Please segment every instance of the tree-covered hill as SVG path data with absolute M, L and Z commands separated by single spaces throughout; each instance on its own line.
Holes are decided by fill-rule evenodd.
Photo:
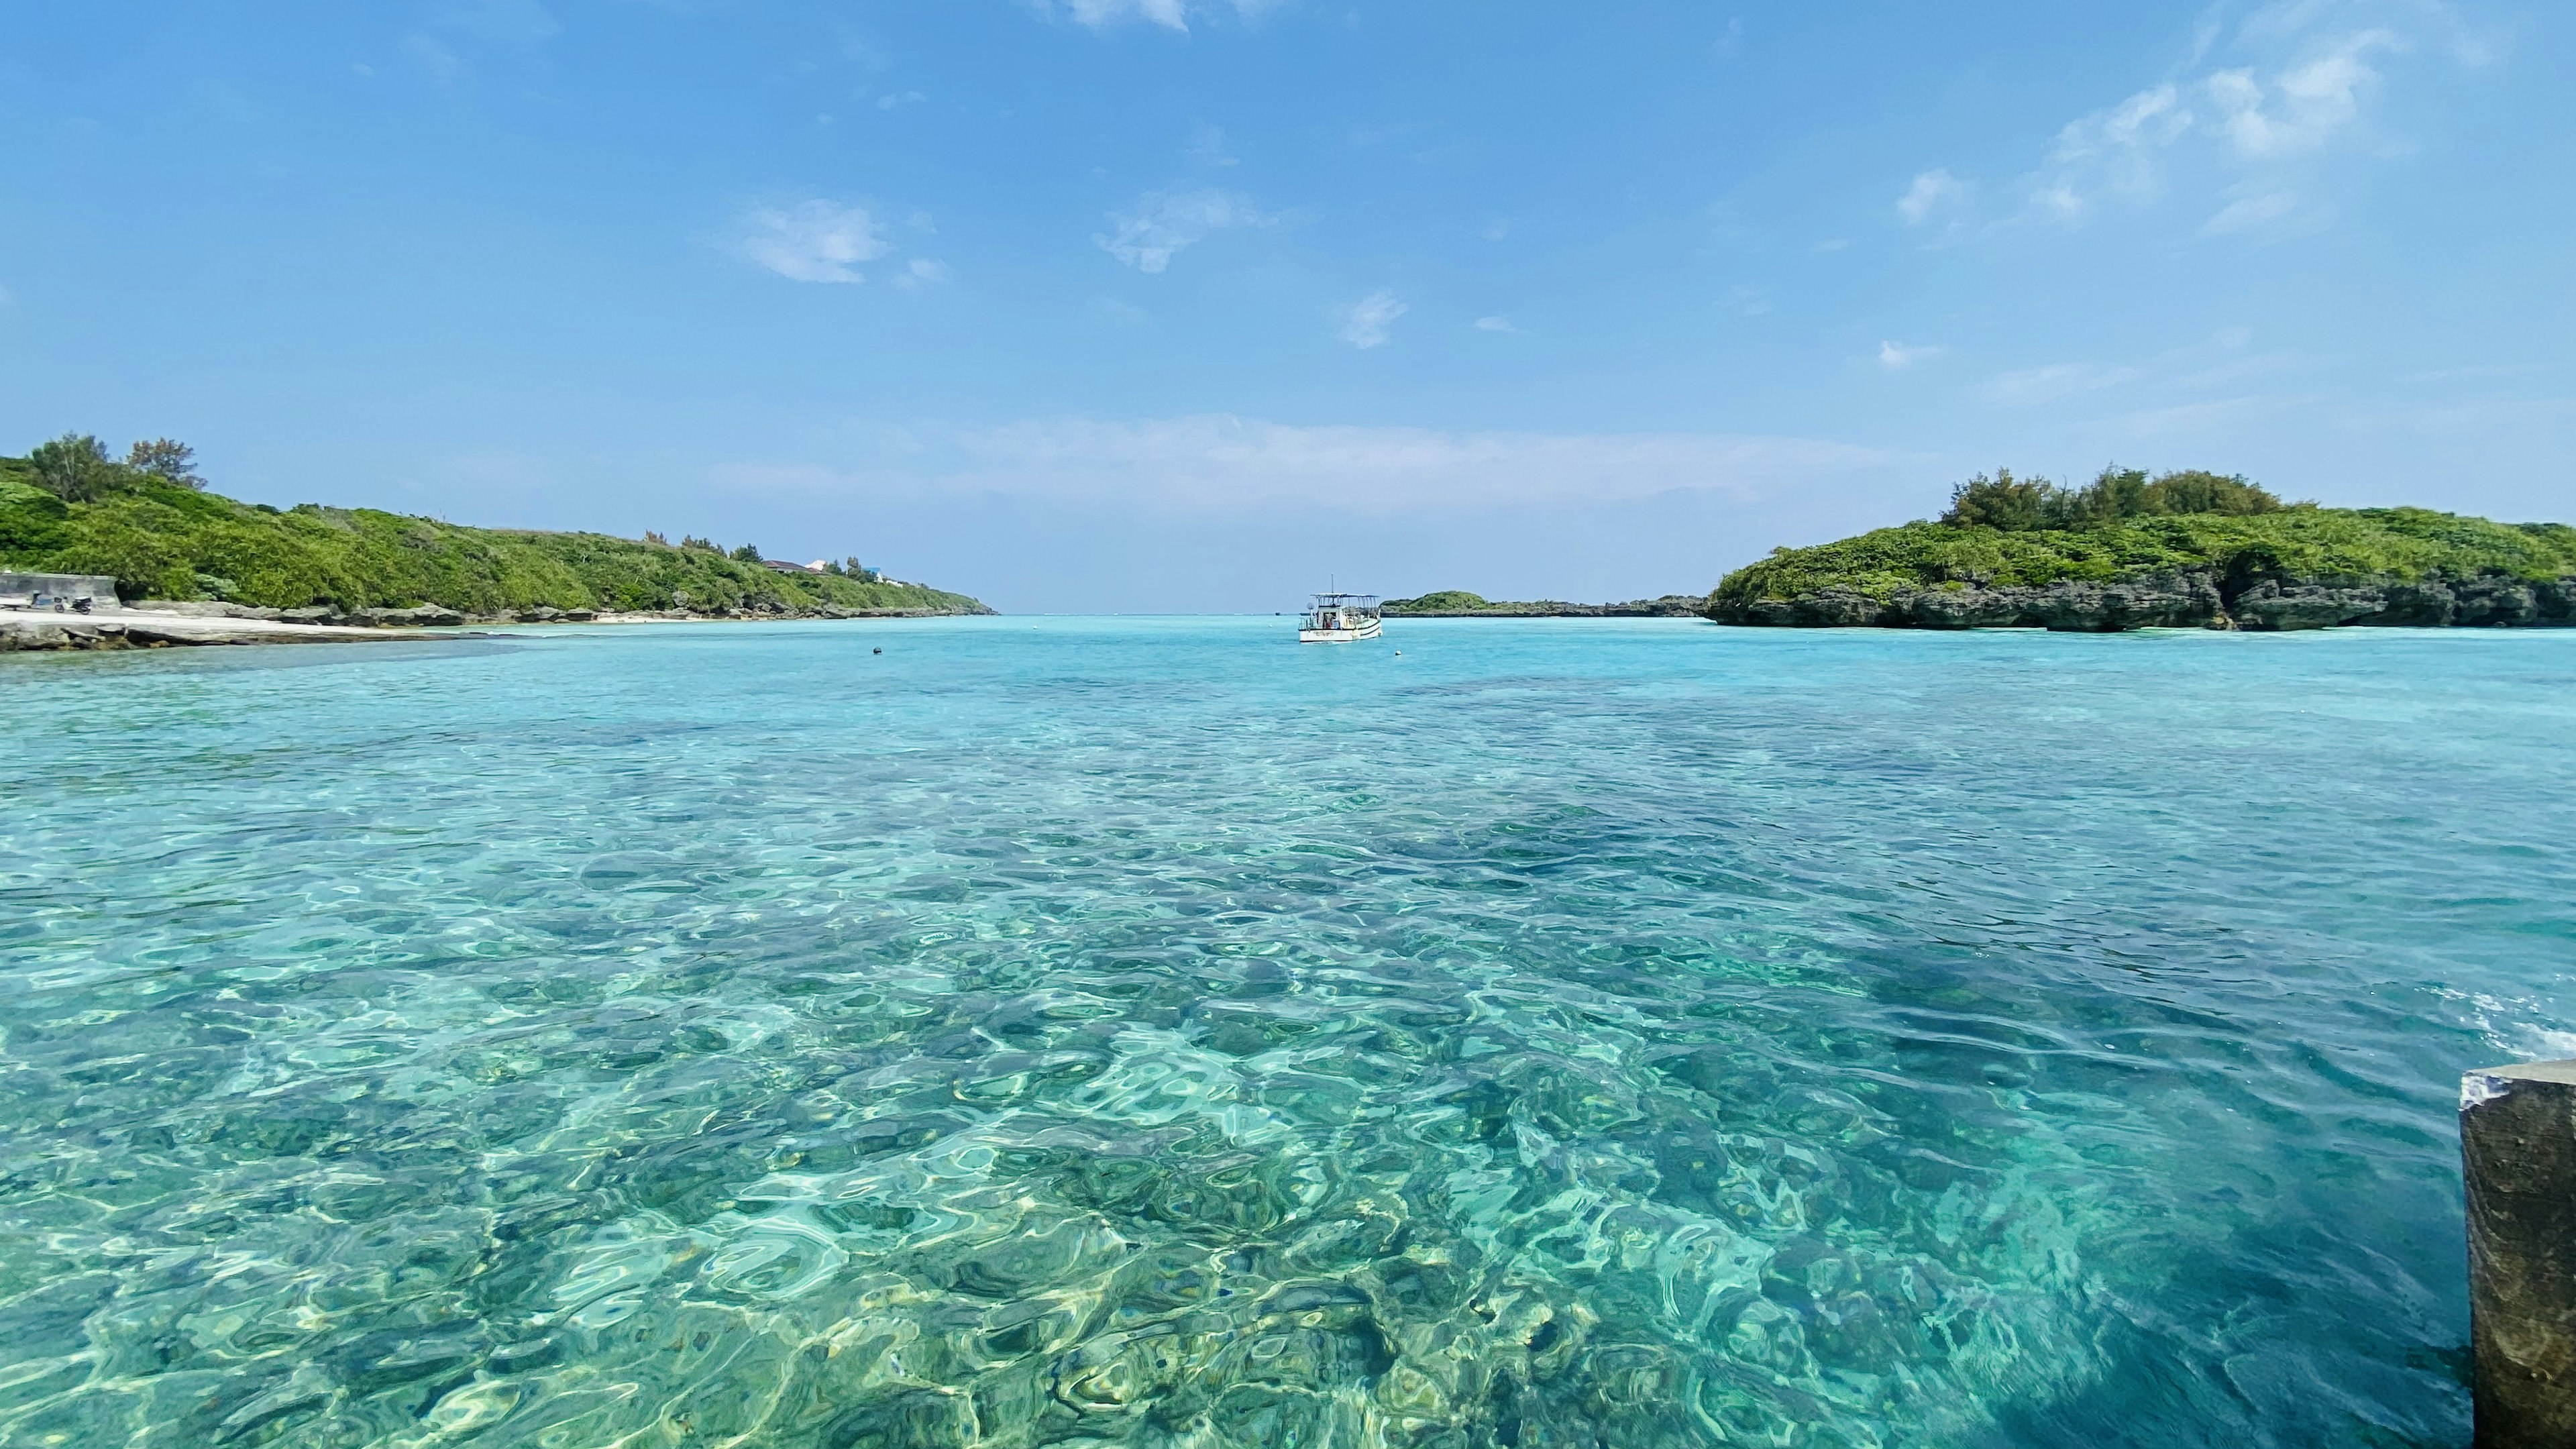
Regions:
M 679 546 L 593 534 L 481 529 L 374 510 L 249 504 L 206 491 L 186 468 L 185 449 L 157 466 L 141 444 L 125 464 L 111 463 L 91 440 L 67 438 L 22 459 L 0 459 L 0 569 L 114 576 L 124 599 L 219 600 L 286 610 L 322 605 L 342 612 L 432 604 L 474 615 L 503 615 L 538 609 L 782 613 L 893 610 L 989 612 L 972 598 L 841 566 L 827 573 L 783 573 L 693 539 Z
M 1783 550 L 1728 575 L 1708 598 L 1708 616 L 1725 623 L 1915 627 L 2030 625 L 2068 629 L 2114 629 L 2150 625 L 2291 628 L 2352 624 L 2576 624 L 2576 528 L 2556 523 L 2508 524 L 2417 508 L 2341 509 L 2282 504 L 2258 490 L 2213 493 L 2192 473 L 2196 493 L 2172 492 L 2194 503 L 2220 497 L 2228 511 L 2164 511 L 2149 494 L 2071 503 L 2090 492 L 2014 482 L 2008 475 L 1962 485 L 1943 521 L 1909 523 L 1814 547 Z
M 1442 590 L 1410 598 L 1387 599 L 1382 606 L 1385 617 L 1481 618 L 1589 617 L 1690 617 L 1701 613 L 1704 601 L 1694 595 L 1671 595 L 1622 603 L 1588 604 L 1551 600 L 1529 601 L 1492 601 L 1470 591 Z

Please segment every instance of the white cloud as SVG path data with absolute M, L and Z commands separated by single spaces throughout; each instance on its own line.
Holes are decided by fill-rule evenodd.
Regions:
M 816 198 L 788 204 L 754 208 L 744 219 L 736 249 L 741 256 L 783 277 L 806 282 L 858 284 L 866 280 L 854 265 L 885 255 L 892 247 L 867 209 Z
M 1060 14 L 1094 30 L 1132 22 L 1144 22 L 1186 32 L 1190 13 L 1224 8 L 1245 19 L 1251 19 L 1274 6 L 1279 0 L 1232 0 L 1221 7 L 1202 0 L 1062 0 L 1058 3 L 1036 0 L 1037 8 L 1050 15 Z
M 926 94 L 918 89 L 882 95 L 875 102 L 876 108 L 882 111 L 889 111 L 908 105 L 921 103 L 927 99 Z
M 2136 380 L 2144 375 L 2136 368 L 2105 368 L 2089 363 L 2062 363 L 2002 374 L 1989 383 L 1986 394 L 1996 401 L 2012 405 L 2034 405 L 2078 393 L 2111 387 Z
M 1934 345 L 1918 345 L 1910 346 L 1891 341 L 1882 341 L 1876 357 L 1885 369 L 1902 370 L 1947 351 L 1945 347 Z
M 1388 342 L 1390 326 L 1410 309 L 1390 291 L 1382 289 L 1340 309 L 1341 325 L 1338 335 L 1342 340 L 1361 350 L 1373 349 Z
M 1516 333 L 1521 331 L 1504 316 L 1495 315 L 1478 318 L 1473 324 L 1476 329 L 1489 332 L 1504 333 Z
M 932 259 L 915 258 L 893 279 L 897 288 L 908 291 L 946 282 L 953 276 L 953 271 L 945 264 Z
M 1717 490 L 1750 502 L 1913 462 L 1903 455 L 1824 440 L 1745 434 L 1564 434 L 1448 431 L 1408 427 L 1300 426 L 1218 414 L 1134 421 L 1037 419 L 992 429 L 880 437 L 859 466 L 741 463 L 714 470 L 718 484 L 747 490 L 882 493 L 986 493 L 1200 511 L 1266 507 L 1301 502 L 1327 483 L 1354 508 L 1370 512 L 1637 498 L 1683 489 Z
M 1965 194 L 1965 186 L 1945 168 L 1937 168 L 1917 174 L 1906 193 L 1896 203 L 1897 212 L 1909 226 L 1922 226 L 1938 211 L 1959 201 Z
M 2233 47 L 2252 62 L 2164 81 L 2063 126 L 2041 167 L 2024 179 L 2025 217 L 2066 223 L 2085 218 L 2106 198 L 2142 205 L 2161 198 L 2173 183 L 2233 175 L 2241 191 L 2287 194 L 2279 181 L 2282 168 L 2299 156 L 2319 150 L 2361 120 L 2366 101 L 2383 79 L 2371 58 L 2409 50 L 2409 41 L 2392 29 L 2375 27 L 2327 33 L 2323 27 L 2355 6 L 2292 2 L 2259 11 L 2241 26 Z M 2268 219 L 2262 202 L 2248 199 L 2212 218 L 2201 234 L 2219 236 Z M 2192 55 L 2195 68 L 2217 44 L 2218 30 L 2206 29 Z
M 1163 273 L 1176 253 L 1220 230 L 1276 225 L 1276 218 L 1263 215 L 1245 197 L 1211 188 L 1190 191 L 1153 193 L 1140 199 L 1134 213 L 1112 213 L 1116 235 L 1093 237 L 1096 244 L 1123 263 L 1147 274 Z

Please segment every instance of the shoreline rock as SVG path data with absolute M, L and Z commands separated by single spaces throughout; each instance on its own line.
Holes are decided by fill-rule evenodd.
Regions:
M 835 607 L 808 611 L 735 611 L 703 614 L 686 611 L 603 612 L 545 607 L 503 615 L 470 615 L 432 604 L 405 609 L 373 608 L 349 612 L 321 606 L 287 610 L 257 608 L 212 601 L 146 601 L 137 605 L 80 612 L 0 609 L 0 652 L 108 650 L 173 646 L 369 642 L 491 636 L 456 631 L 465 627 L 587 623 L 632 624 L 667 622 L 781 622 L 794 619 L 860 619 L 964 616 L 965 612 L 924 608 L 861 610 Z
M 2276 576 L 2230 579 L 2214 571 L 2181 569 L 2110 582 L 2065 580 L 2043 587 L 1988 588 L 1964 583 L 1901 590 L 1881 600 L 1848 588 L 1829 588 L 1788 599 L 1706 600 L 1702 613 L 1721 624 L 1774 627 L 1867 627 L 1933 629 L 2033 627 L 2063 632 L 2117 632 L 2144 627 L 2191 627 L 2274 632 L 2336 627 L 2576 627 L 2576 575 L 2538 582 L 2498 575 L 2459 577 L 2435 572 L 2418 579 L 2312 579 Z
M 61 650 L 90 651 L 187 646 L 375 642 L 442 637 L 415 632 L 300 624 L 275 619 L 98 609 L 89 614 L 13 611 L 0 612 L 0 653 Z

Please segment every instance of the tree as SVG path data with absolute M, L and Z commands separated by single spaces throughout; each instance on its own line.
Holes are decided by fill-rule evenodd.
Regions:
M 724 551 L 709 539 L 695 536 L 684 535 L 680 547 L 685 550 L 693 550 L 720 554 Z
M 761 562 L 762 554 L 756 545 L 747 543 L 732 551 L 731 556 L 736 561 L 751 563 Z
M 2048 526 L 2049 502 L 2061 490 L 2043 478 L 2016 480 L 2008 469 L 1998 469 L 1991 478 L 1982 474 L 1953 488 L 1950 507 L 1940 521 L 1959 526 L 1985 526 L 2010 531 L 2036 530 Z
M 1958 526 L 1984 526 L 2006 531 L 2087 530 L 2141 517 L 2210 513 L 2238 515 L 2276 511 L 2283 507 L 2279 498 L 2239 475 L 2219 475 L 2202 470 L 2170 471 L 2151 480 L 2145 470 L 2106 466 L 2090 485 L 2067 489 L 2040 478 L 2017 480 L 2000 468 L 1992 478 L 1982 475 L 1954 487 L 1951 505 L 1941 521 Z
M 96 501 L 128 480 L 127 470 L 114 462 L 96 436 L 67 433 L 30 451 L 29 460 L 38 485 L 69 502 Z
M 655 531 L 647 530 L 643 535 L 643 541 L 649 545 L 668 547 L 668 541 L 665 536 Z
M 176 485 L 193 489 L 203 489 L 206 485 L 204 478 L 195 471 L 195 449 L 174 439 L 160 438 L 147 441 L 139 440 L 131 445 L 124 466 L 132 472 L 151 476 Z

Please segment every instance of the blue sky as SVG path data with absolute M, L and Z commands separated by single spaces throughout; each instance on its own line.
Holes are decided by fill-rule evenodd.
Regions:
M 258 501 L 366 504 L 487 524 L 704 534 L 799 558 L 852 555 L 1019 610 L 1274 610 L 1323 585 L 1597 599 L 1700 590 L 1762 551 L 1937 512 L 1950 481 L 1993 466 L 2079 478 L 2107 463 L 2245 471 L 2286 494 L 2339 504 L 2415 502 L 2518 519 L 2576 515 L 2576 10 L 2340 0 L 2217 6 L 1309 3 L 1305 0 L 921 0 L 904 5 L 619 0 L 99 1 L 0 12 L 0 448 L 69 430 L 189 439 L 220 489 Z

